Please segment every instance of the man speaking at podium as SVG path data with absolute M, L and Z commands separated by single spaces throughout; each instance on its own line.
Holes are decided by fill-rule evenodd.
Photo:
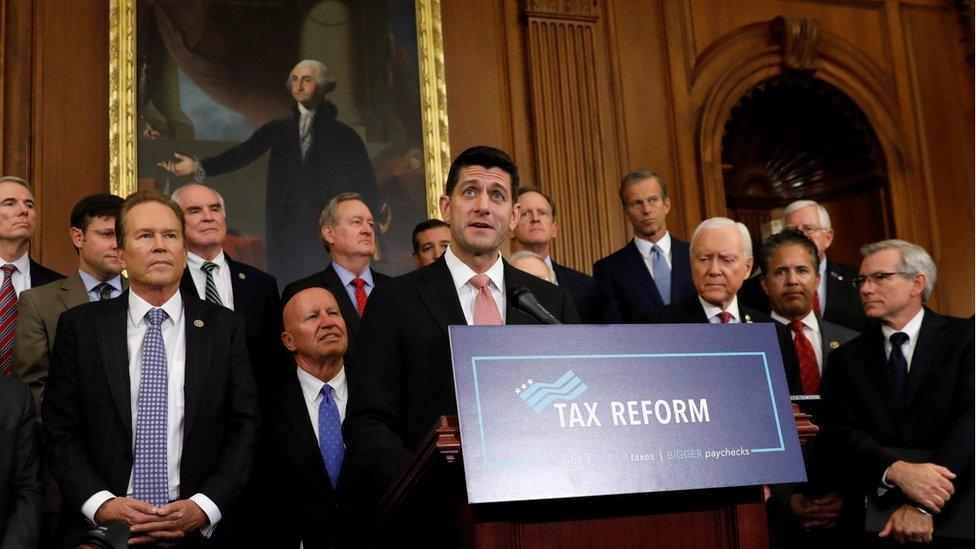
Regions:
M 538 324 L 536 319 L 518 309 L 506 292 L 519 287 L 528 289 L 545 309 L 563 323 L 579 323 L 570 295 L 565 290 L 514 268 L 501 258 L 499 247 L 519 220 L 519 208 L 515 203 L 519 182 L 518 169 L 505 152 L 485 145 L 464 150 L 454 161 L 449 172 L 445 195 L 439 198 L 442 217 L 451 225 L 452 244 L 435 263 L 397 278 L 373 291 L 364 313 L 360 343 L 349 361 L 348 376 L 350 388 L 349 408 L 343 430 L 347 453 L 339 489 L 357 500 L 365 510 L 376 503 L 441 415 L 457 414 L 448 329 L 450 325 Z

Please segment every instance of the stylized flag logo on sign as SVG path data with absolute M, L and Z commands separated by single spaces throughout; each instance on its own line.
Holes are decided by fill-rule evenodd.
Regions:
M 588 387 L 570 370 L 553 383 L 540 383 L 530 379 L 516 389 L 515 393 L 529 406 L 537 412 L 541 412 L 552 403 L 558 400 L 570 401 L 575 399 L 584 393 Z

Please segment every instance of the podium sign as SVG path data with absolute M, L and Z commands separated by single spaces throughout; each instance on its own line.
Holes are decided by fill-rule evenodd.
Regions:
M 776 332 L 772 324 L 700 325 L 530 326 L 453 326 L 449 327 L 468 499 L 470 503 L 483 503 L 683 490 L 806 481 L 805 474 Z

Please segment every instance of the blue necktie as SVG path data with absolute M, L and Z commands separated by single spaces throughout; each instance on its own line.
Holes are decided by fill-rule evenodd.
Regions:
M 908 374 L 908 364 L 902 350 L 902 345 L 909 340 L 909 336 L 902 332 L 895 332 L 889 337 L 892 347 L 888 362 L 893 395 L 896 407 L 900 410 L 904 404 L 903 400 L 904 396 L 905 381 Z
M 137 404 L 134 469 L 133 474 L 134 498 L 158 506 L 165 505 L 169 500 L 167 461 L 167 391 L 168 383 L 167 360 L 161 325 L 168 316 L 163 309 L 153 308 L 145 315 L 149 325 L 144 336 L 142 350 L 142 366 Z
M 322 400 L 319 406 L 318 424 L 319 428 L 319 442 L 320 450 L 332 487 L 336 487 L 344 456 L 344 444 L 342 439 L 340 414 L 334 398 L 334 389 L 326 383 L 321 390 Z
M 666 305 L 670 304 L 671 296 L 671 270 L 661 248 L 656 243 L 651 248 L 653 275 L 654 281 L 664 304 Z

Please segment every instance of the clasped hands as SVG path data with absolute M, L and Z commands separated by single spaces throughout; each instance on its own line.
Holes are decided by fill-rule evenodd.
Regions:
M 170 545 L 207 525 L 208 518 L 201 508 L 191 500 L 180 500 L 158 507 L 146 502 L 127 497 L 117 497 L 107 501 L 100 506 L 94 517 L 97 524 L 112 520 L 121 520 L 130 525 L 130 545 L 156 543 L 163 546 Z
M 930 513 L 939 513 L 954 493 L 954 487 L 951 481 L 956 478 L 955 474 L 945 467 L 931 463 L 914 464 L 898 460 L 889 467 L 886 477 L 888 482 L 898 486 L 907 497 Z M 885 526 L 879 534 L 880 538 L 891 536 L 899 543 L 914 542 L 931 542 L 934 529 L 932 516 L 921 511 L 913 505 L 905 504 L 898 508 L 889 518 Z

